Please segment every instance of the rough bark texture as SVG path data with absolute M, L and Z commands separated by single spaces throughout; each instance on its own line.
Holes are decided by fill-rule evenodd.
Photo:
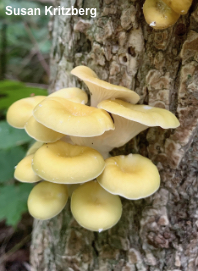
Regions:
M 51 88 L 51 92 L 62 88 L 76 85 L 82 87 L 82 83 L 70 74 L 70 70 L 77 65 L 84 64 L 92 68 L 100 78 L 115 84 L 119 84 L 135 90 L 141 97 L 141 103 L 168 109 L 175 113 L 182 125 L 176 130 L 164 130 L 160 128 L 152 128 L 142 133 L 125 146 L 113 152 L 115 154 L 126 153 L 139 153 L 150 158 L 158 167 L 161 177 L 161 185 L 159 191 L 149 198 L 136 201 L 123 200 L 123 216 L 119 223 L 110 230 L 100 233 L 96 233 L 88 231 L 79 226 L 73 219 L 69 209 L 69 204 L 59 216 L 47 222 L 35 221 L 31 251 L 31 261 L 35 270 L 42 271 L 108 271 L 112 270 L 117 271 L 158 271 L 162 270 L 173 271 L 198 271 L 198 211 L 197 207 L 198 195 L 198 138 L 197 134 L 198 126 L 198 4 L 194 1 L 189 13 L 181 17 L 174 27 L 161 31 L 154 30 L 146 24 L 142 12 L 143 1 L 137 0 L 70 0 L 62 0 L 56 5 L 83 7 L 97 7 L 97 17 L 58 16 L 54 18 L 54 23 L 51 32 L 53 36 Z

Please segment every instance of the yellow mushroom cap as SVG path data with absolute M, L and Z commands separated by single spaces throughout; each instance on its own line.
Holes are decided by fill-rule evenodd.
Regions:
M 33 217 L 37 219 L 44 220 L 50 219 L 59 214 L 65 206 L 67 202 L 68 198 L 68 193 L 66 185 L 56 184 L 43 181 L 35 186 L 30 193 L 28 200 L 28 208 L 29 212 Z
M 127 156 L 117 156 L 106 159 L 106 164 L 105 169 L 101 175 L 96 179 L 102 187 L 109 192 L 116 195 L 119 195 L 126 198 L 135 200 L 147 197 L 151 195 L 156 192 L 159 187 L 160 183 L 160 178 L 157 167 L 149 159 L 137 154 L 130 154 Z
M 40 102 L 46 98 L 46 96 L 33 96 L 35 97 L 30 97 L 21 99 L 13 103 L 8 109 L 6 119 L 7 117 L 7 122 L 12 126 L 16 128 L 23 129 L 28 119 L 32 116 L 32 112 L 35 106 L 40 103 Z
M 105 100 L 107 101 L 103 101 L 97 106 L 113 114 L 118 115 L 124 118 L 140 123 L 149 127 L 159 126 L 165 129 L 170 128 L 177 128 L 180 124 L 178 120 L 173 113 L 165 109 L 150 106 L 146 105 L 133 105 L 129 103 L 124 102 L 120 100 Z
M 33 114 L 36 120 L 45 126 L 53 130 L 67 135 L 80 136 L 94 136 L 103 134 L 107 130 L 113 130 L 114 126 L 111 118 L 109 114 L 103 110 L 77 103 L 58 97 L 54 97 L 52 98 L 47 98 L 36 107 Z
M 187 13 L 192 3 L 192 0 L 163 0 L 163 2 L 167 4 L 170 8 L 174 10 L 175 12 L 183 15 Z
M 91 180 L 95 178 L 102 173 L 104 169 L 105 163 L 103 158 L 100 153 L 93 149 L 88 147 L 80 146 L 74 146 L 68 143 L 62 141 L 58 141 L 54 143 L 45 144 L 40 148 L 34 154 L 32 166 L 34 171 L 42 178 L 51 182 L 58 183 L 73 184 L 86 182 Z
M 58 140 L 64 136 L 64 135 L 46 127 L 37 121 L 36 120 L 34 117 L 35 116 L 31 116 L 25 125 L 25 129 L 28 135 L 38 141 L 47 143 L 54 142 Z
M 95 181 L 92 181 L 85 184 L 81 185 L 73 192 L 71 200 L 71 210 L 74 217 L 79 224 L 83 227 L 87 229 L 92 231 L 96 231 L 100 232 L 108 229 L 114 226 L 120 219 L 122 212 L 122 206 L 121 201 L 119 197 L 111 194 L 106 191 Z
M 48 97 L 59 97 L 67 99 L 74 102 L 85 104 L 88 102 L 88 97 L 85 91 L 82 90 L 78 88 L 74 87 L 72 88 L 65 88 L 57 91 L 49 95 Z
M 33 154 L 44 144 L 42 142 L 38 142 L 36 141 L 28 150 L 26 154 L 26 156 L 29 155 Z
M 32 166 L 33 154 L 31 154 L 22 159 L 15 168 L 14 177 L 16 179 L 21 182 L 32 183 L 34 183 L 39 181 L 42 179 L 37 175 L 36 175 L 32 168 Z
M 95 73 L 89 68 L 85 66 L 78 66 L 71 71 L 72 74 L 83 80 L 88 87 L 92 95 L 91 96 L 91 105 L 96 107 L 98 103 L 103 100 L 108 99 L 119 98 L 134 104 L 138 102 L 140 98 L 138 94 L 133 91 L 121 86 L 113 85 L 109 83 L 99 79 Z
M 165 2 L 166 1 L 158 0 L 146 0 L 143 6 L 143 11 L 146 22 L 155 29 L 164 29 L 169 27 L 175 24 L 178 19 L 179 19 L 180 15 L 170 8 Z M 178 1 L 182 1 L 184 0 L 180 0 Z

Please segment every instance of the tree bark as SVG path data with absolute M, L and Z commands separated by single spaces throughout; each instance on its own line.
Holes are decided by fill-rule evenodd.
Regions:
M 71 69 L 78 65 L 86 65 L 94 70 L 100 78 L 114 84 L 122 85 L 134 90 L 142 97 L 140 103 L 165 108 L 173 112 L 179 118 L 181 126 L 174 130 L 164 130 L 158 127 L 148 129 L 129 142 L 126 146 L 113 151 L 113 155 L 139 153 L 151 159 L 158 167 L 161 177 L 161 186 L 157 193 L 146 199 L 131 201 L 123 199 L 123 214 L 119 223 L 110 230 L 100 233 L 91 232 L 78 225 L 71 215 L 69 203 L 61 214 L 49 221 L 35 221 L 31 249 L 31 262 L 34 269 L 38 271 L 111 271 L 148 271 L 177 271 L 181 270 L 190 271 L 198 271 L 198 212 L 197 208 L 198 194 L 198 50 L 198 5 L 196 0 L 193 3 L 188 14 L 181 17 L 173 27 L 163 30 L 154 30 L 146 24 L 142 11 L 143 0 L 61 0 L 55 4 L 67 7 L 74 6 L 80 8 L 92 7 L 97 8 L 97 15 L 94 19 L 89 16 L 55 16 L 52 29 L 53 42 L 51 58 L 51 83 L 50 92 L 66 87 L 77 86 L 86 89 L 85 85 L 70 74 Z

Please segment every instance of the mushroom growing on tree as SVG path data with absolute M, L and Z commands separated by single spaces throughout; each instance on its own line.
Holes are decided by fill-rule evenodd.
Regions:
M 93 71 L 89 68 L 85 66 L 78 66 L 72 70 L 71 73 L 72 74 L 83 80 L 88 87 L 91 94 L 91 106 L 96 107 L 98 103 L 104 100 L 108 99 L 119 98 L 125 101 L 127 101 L 134 104 L 138 102 L 140 97 L 137 93 L 133 91 L 122 86 L 119 86 L 111 84 L 98 78 L 94 71 Z
M 77 136 L 88 136 L 88 137 L 100 135 L 106 131 L 114 129 L 114 125 L 110 116 L 107 112 L 101 109 L 96 108 L 87 106 L 82 104 L 73 102 L 59 97 L 52 97 L 46 99 L 34 108 L 33 114 L 36 120 L 45 126 L 53 130 L 66 135 Z
M 67 202 L 68 198 L 68 194 L 67 187 L 66 185 L 52 183 L 44 181 L 38 184 L 34 187 L 30 193 L 28 200 L 28 209 L 30 213 L 33 217 L 37 219 L 44 220 L 50 219 L 59 214 L 65 206 Z
M 185 15 L 188 11 L 190 7 L 192 4 L 192 0 L 163 0 L 164 4 L 165 3 L 172 9 L 177 13 L 183 15 Z
M 27 133 L 38 141 L 31 147 L 26 156 L 16 167 L 15 176 L 18 180 L 25 182 L 35 182 L 43 179 L 44 181 L 34 187 L 28 199 L 28 207 L 32 216 L 39 219 L 49 219 L 55 216 L 64 208 L 69 194 L 71 194 L 71 210 L 76 220 L 84 227 L 90 230 L 99 231 L 108 229 L 117 223 L 121 216 L 122 207 L 119 195 L 129 199 L 137 199 L 151 195 L 159 188 L 160 178 L 157 168 L 149 159 L 137 154 L 125 156 L 114 157 L 104 160 L 112 149 L 123 145 L 139 133 L 149 127 L 159 126 L 165 129 L 178 127 L 179 123 L 176 117 L 170 112 L 164 109 L 152 107 L 145 105 L 133 105 L 139 101 L 139 95 L 132 91 L 123 87 L 112 85 L 99 79 L 92 70 L 84 66 L 74 68 L 73 73 L 83 79 L 88 86 L 92 94 L 91 103 L 99 108 L 85 105 L 88 100 L 86 93 L 78 88 L 62 89 L 44 99 L 29 109 L 25 124 L 23 124 Z M 69 140 L 78 145 L 69 144 Z M 65 184 L 70 185 L 69 192 Z M 103 100 L 110 97 L 112 100 Z M 93 181 L 96 177 L 98 181 Z
M 130 154 L 126 156 L 122 155 L 108 158 L 105 162 L 105 169 L 101 175 L 96 179 L 102 187 L 110 193 L 115 195 L 119 195 L 126 198 L 131 200 L 135 200 L 147 197 L 151 195 L 156 192 L 159 187 L 160 183 L 160 178 L 157 167 L 152 163 L 150 159 L 144 157 L 138 154 Z
M 177 13 L 165 3 L 167 1 L 159 0 L 146 0 L 143 6 L 143 11 L 146 22 L 155 29 L 164 29 L 169 27 L 175 24 L 179 18 L 180 16 L 181 15 Z M 184 0 L 180 0 L 182 1 Z
M 35 173 L 45 180 L 56 183 L 69 184 L 74 184 L 86 182 L 92 180 L 101 174 L 104 169 L 105 163 L 103 158 L 100 153 L 93 149 L 88 147 L 80 146 L 75 146 L 62 141 L 58 141 L 54 143 L 45 144 L 36 151 L 33 158 L 32 166 Z
M 111 114 L 114 120 L 115 130 L 105 132 L 103 135 L 95 137 L 71 137 L 71 139 L 75 144 L 89 146 L 97 150 L 102 153 L 104 158 L 106 158 L 109 156 L 109 152 L 114 148 L 122 146 L 142 131 L 150 127 L 159 126 L 165 129 L 176 128 L 179 126 L 179 122 L 177 118 L 169 111 L 165 109 L 153 107 L 146 105 L 135 105 L 125 102 L 121 100 L 116 99 L 114 100 L 105 100 L 99 103 L 98 107 L 105 110 Z
M 122 205 L 119 196 L 116 196 L 109 193 L 104 189 L 95 181 L 91 181 L 80 186 L 73 192 L 71 200 L 71 210 L 74 217 L 79 224 L 83 227 L 87 229 L 92 231 L 96 231 L 100 232 L 108 229 L 112 227 L 120 220 L 122 213 Z

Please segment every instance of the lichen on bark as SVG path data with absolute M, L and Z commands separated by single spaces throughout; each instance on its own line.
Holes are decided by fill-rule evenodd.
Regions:
M 121 148 L 113 151 L 113 155 L 120 154 L 139 153 L 150 158 L 158 167 L 161 177 L 161 185 L 159 191 L 149 198 L 136 201 L 130 201 L 123 199 L 123 213 L 122 218 L 118 224 L 110 230 L 100 233 L 96 233 L 88 231 L 79 226 L 72 217 L 68 204 L 65 210 L 57 217 L 49 221 L 35 221 L 31 249 L 31 261 L 34 269 L 40 271 L 93 271 L 128 271 L 143 270 L 158 271 L 164 270 L 171 271 L 198 271 L 198 213 L 197 209 L 198 187 L 198 90 L 198 4 L 194 1 L 189 13 L 181 17 L 173 27 L 159 31 L 154 30 L 146 24 L 142 12 L 143 1 L 129 0 L 102 0 L 98 1 L 84 0 L 70 1 L 62 0 L 56 5 L 83 7 L 97 7 L 97 17 L 58 16 L 54 18 L 52 33 L 53 41 L 51 56 L 51 81 L 50 92 L 66 87 L 75 86 L 86 88 L 84 84 L 69 74 L 71 69 L 78 65 L 86 65 L 93 69 L 101 79 L 135 90 L 141 97 L 141 103 L 148 104 L 168 109 L 175 113 L 182 125 L 176 130 L 164 130 L 158 127 L 148 129 Z

